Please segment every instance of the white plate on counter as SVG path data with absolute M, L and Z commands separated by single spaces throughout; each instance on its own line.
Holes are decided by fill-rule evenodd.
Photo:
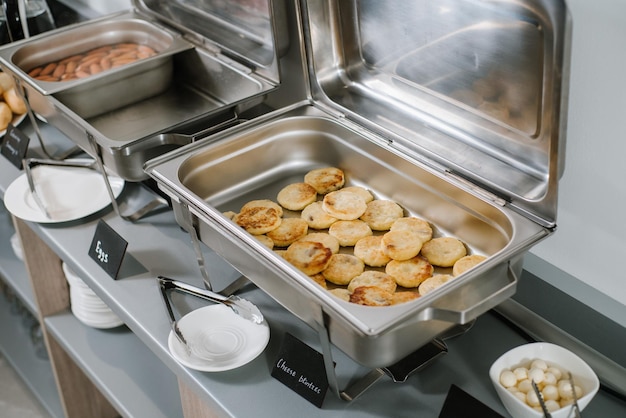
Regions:
M 99 172 L 87 168 L 40 165 L 32 168 L 32 174 L 35 181 L 38 193 L 48 210 L 50 218 L 39 208 L 29 188 L 27 179 L 24 173 L 10 184 L 6 191 L 4 200 L 7 210 L 17 217 L 23 220 L 40 223 L 57 223 L 77 220 L 97 212 L 112 203 L 102 176 Z M 118 177 L 109 175 L 109 180 L 115 199 L 120 195 L 124 187 L 124 180 Z
M 181 318 L 177 323 L 184 336 L 194 348 L 190 354 L 171 331 L 168 340 L 168 346 L 171 353 L 179 362 L 185 366 L 199 371 L 216 372 L 234 369 L 249 363 L 262 353 L 269 342 L 270 332 L 267 322 L 256 324 L 235 314 L 229 307 L 221 304 L 215 304 L 194 310 Z

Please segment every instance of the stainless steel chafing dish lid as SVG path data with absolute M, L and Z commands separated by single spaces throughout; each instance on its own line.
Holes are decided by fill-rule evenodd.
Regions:
M 195 43 L 214 49 L 237 60 L 274 83 L 279 83 L 278 58 L 288 48 L 288 40 L 285 36 L 279 37 L 274 29 L 285 25 L 285 10 L 283 1 L 262 0 L 132 0 L 133 5 L 143 12 L 179 30 Z
M 379 133 L 392 149 L 457 176 L 460 180 L 509 202 L 511 207 L 547 227 L 554 227 L 556 215 L 557 183 L 563 169 L 564 146 L 569 63 L 570 17 L 564 0 L 504 0 L 318 1 L 301 1 L 302 25 L 312 98 L 340 116 L 348 118 Z

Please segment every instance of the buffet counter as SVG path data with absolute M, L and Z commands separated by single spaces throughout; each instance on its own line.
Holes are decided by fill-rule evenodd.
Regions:
M 342 401 L 328 392 L 321 408 L 317 408 L 271 376 L 286 333 L 291 334 L 316 350 L 320 350 L 320 335 L 254 286 L 246 286 L 239 294 L 259 306 L 270 327 L 270 341 L 261 355 L 249 363 L 233 370 L 214 373 L 195 371 L 183 366 L 171 355 L 167 344 L 170 327 L 155 277 L 162 275 L 202 287 L 202 279 L 189 236 L 178 225 L 171 210 L 158 212 L 134 223 L 122 219 L 108 207 L 86 218 L 63 224 L 40 224 L 15 222 L 22 240 L 34 297 L 28 302 L 43 322 L 44 333 L 64 412 L 68 417 L 121 415 L 127 417 L 223 416 L 228 417 L 271 416 L 328 417 L 406 416 L 439 417 L 452 384 L 457 386 L 504 417 L 509 417 L 489 379 L 489 367 L 504 352 L 530 340 L 492 310 L 479 317 L 470 330 L 445 342 L 449 352 L 401 383 L 395 383 L 385 376 L 352 402 Z M 124 326 L 106 330 L 91 328 L 78 321 L 70 310 L 67 285 L 61 269 L 61 261 L 65 262 L 110 308 L 124 322 Z M 88 250 L 99 220 L 103 220 L 129 243 L 117 280 L 113 279 L 89 257 Z M 585 416 L 626 416 L 626 402 L 602 389 L 583 412 Z M 203 247 L 207 268 L 218 290 L 239 277 L 238 272 L 207 248 Z M 343 387 L 370 371 L 333 348 L 339 385 Z M 7 160 L 0 157 L 0 191 L 3 198 L 7 188 L 21 173 Z M 25 288 L 20 297 L 29 299 L 28 278 L 3 268 L 2 277 L 12 288 Z M 41 124 L 43 136 L 56 147 L 68 148 L 72 144 L 52 126 Z M 119 199 L 120 204 L 132 203 L 138 184 L 128 182 Z M 0 248 L 8 251 L 11 227 L 3 224 Z M 0 344 L 3 354 L 12 336 L 5 335 Z M 33 130 L 26 121 L 19 127 L 29 134 Z M 25 367 L 30 360 L 22 360 L 25 364 L 13 361 L 15 368 Z M 2 222 L 7 223 L 9 218 L 3 207 Z M 1 254 L 3 260 L 13 260 L 12 254 Z M 30 152 L 37 153 L 37 145 L 33 141 Z

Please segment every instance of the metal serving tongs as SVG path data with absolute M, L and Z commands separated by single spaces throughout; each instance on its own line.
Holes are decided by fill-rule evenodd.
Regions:
M 574 403 L 574 414 L 575 418 L 582 418 L 581 412 L 577 401 L 577 396 L 575 387 L 573 379 L 571 372 L 568 371 L 568 379 L 570 384 L 572 388 L 572 392 Z
M 28 158 L 23 160 L 23 165 L 30 191 L 36 203 L 48 219 L 51 219 L 48 209 L 38 192 L 37 187 L 32 171 L 33 168 L 39 165 L 85 168 L 93 170 L 102 174 L 103 180 L 114 210 L 116 214 L 126 221 L 134 222 L 153 210 L 158 208 L 167 206 L 167 201 L 158 195 L 145 205 L 134 212 L 127 214 L 122 214 L 118 205 L 105 168 L 98 159 L 63 160 L 34 158 Z
M 41 151 L 49 160 L 62 161 L 69 157 L 79 153 L 82 150 L 76 145 L 58 155 L 53 155 L 48 150 L 44 142 L 42 134 L 35 114 L 31 107 L 27 92 L 23 86 L 21 80 L 16 76 L 14 76 L 14 81 L 16 88 L 15 90 L 26 105 L 27 115 L 35 133 L 35 135 L 39 143 Z
M 76 161 L 70 160 L 63 160 L 28 158 L 23 160 L 23 166 L 29 187 L 31 193 L 35 201 L 38 206 L 46 216 L 47 218 L 51 219 L 51 217 L 47 207 L 38 192 L 34 177 L 31 169 L 39 165 L 46 165 L 84 168 L 95 169 L 95 161 L 80 160 Z
M 258 308 L 248 300 L 239 297 L 235 295 L 224 296 L 220 294 L 193 286 L 186 283 L 162 276 L 158 276 L 158 280 L 161 293 L 169 318 L 172 330 L 177 338 L 185 348 L 188 354 L 198 354 L 193 349 L 193 344 L 187 339 L 184 336 L 178 325 L 169 297 L 168 292 L 173 290 L 189 294 L 211 302 L 223 304 L 227 306 L 244 319 L 249 320 L 256 324 L 260 324 L 264 322 L 264 317 Z
M 552 418 L 551 414 L 549 412 L 545 403 L 545 401 L 542 394 L 534 380 L 531 380 L 531 384 L 534 391 L 537 397 L 545 418 Z

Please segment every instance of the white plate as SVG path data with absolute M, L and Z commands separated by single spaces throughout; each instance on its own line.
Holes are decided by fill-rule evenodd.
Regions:
M 71 221 L 82 218 L 99 211 L 109 205 L 111 201 L 101 174 L 96 171 L 85 168 L 64 167 L 40 165 L 33 168 L 32 172 L 37 188 L 38 193 L 48 210 L 50 218 L 38 207 L 29 188 L 25 173 L 12 182 L 6 190 L 4 202 L 7 210 L 16 216 L 27 221 L 42 223 L 54 223 Z M 116 198 L 121 194 L 124 186 L 124 180 L 115 176 L 109 176 L 109 180 L 113 193 Z
M 180 329 L 185 337 L 194 347 L 196 352 L 201 352 L 202 359 L 193 353 L 189 355 L 184 347 L 171 331 L 168 340 L 168 346 L 171 353 L 179 362 L 187 367 L 201 371 L 216 372 L 234 369 L 250 362 L 263 352 L 269 341 L 270 331 L 266 322 L 256 324 L 239 316 L 226 306 L 221 304 L 216 304 L 194 310 L 181 318 L 178 322 Z

